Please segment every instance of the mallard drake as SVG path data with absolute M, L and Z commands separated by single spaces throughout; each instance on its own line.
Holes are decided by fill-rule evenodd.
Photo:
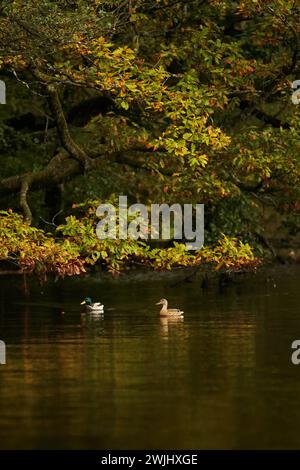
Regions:
M 183 317 L 184 312 L 178 309 L 168 309 L 168 302 L 166 299 L 162 299 L 155 305 L 162 305 L 162 307 L 160 311 L 160 316 L 167 317 Z
M 92 302 L 92 301 L 91 297 L 86 297 L 81 303 L 80 305 L 85 305 L 86 307 L 86 311 L 89 312 L 95 312 L 102 313 L 104 310 L 104 305 L 99 302 Z

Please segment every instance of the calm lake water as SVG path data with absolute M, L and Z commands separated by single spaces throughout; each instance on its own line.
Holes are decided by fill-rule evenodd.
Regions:
M 67 280 L 42 286 L 31 280 L 25 293 L 21 278 L 0 278 L 0 338 L 7 343 L 7 364 L 0 367 L 0 449 L 168 449 L 172 448 L 183 449 L 300 448 L 300 366 L 291 365 L 291 342 L 300 338 L 300 268 L 280 268 L 275 272 L 258 274 L 221 289 L 215 286 L 203 290 L 196 278 L 190 283 L 176 283 L 170 278 L 154 280 L 111 281 L 92 278 Z M 185 321 L 161 322 L 155 304 L 162 296 L 168 298 L 172 306 L 184 308 Z M 82 315 L 79 303 L 88 294 L 106 305 L 105 316 Z

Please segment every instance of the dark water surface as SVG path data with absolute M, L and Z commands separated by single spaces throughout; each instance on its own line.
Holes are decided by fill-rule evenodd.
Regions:
M 198 282 L 173 284 L 171 280 L 101 281 L 94 278 L 69 280 L 40 287 L 35 281 L 30 281 L 26 295 L 21 279 L 0 277 L 0 338 L 7 343 L 7 364 L 0 366 L 0 448 L 54 449 L 58 448 L 113 449 L 181 449 L 300 448 L 300 366 L 291 365 L 291 342 L 300 338 L 300 269 L 285 267 L 268 279 L 268 274 L 259 274 L 221 290 L 214 287 L 204 291 Z M 167 297 L 172 305 L 185 309 L 184 322 L 161 322 L 154 304 L 162 297 Z M 88 294 L 106 305 L 104 317 L 82 315 L 79 303 Z

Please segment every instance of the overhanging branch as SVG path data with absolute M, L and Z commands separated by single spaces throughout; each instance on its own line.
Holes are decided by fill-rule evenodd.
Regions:
M 57 89 L 54 84 L 47 84 L 47 90 L 49 95 L 51 107 L 54 116 L 56 121 L 57 128 L 60 138 L 61 142 L 63 146 L 70 154 L 73 158 L 81 163 L 86 170 L 88 168 L 92 160 L 85 152 L 82 148 L 75 143 L 70 134 L 69 129 L 64 113 L 59 97 Z

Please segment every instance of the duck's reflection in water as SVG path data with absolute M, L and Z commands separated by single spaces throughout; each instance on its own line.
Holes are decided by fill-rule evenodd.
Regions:
M 103 335 L 104 331 L 104 314 L 100 312 L 101 313 L 95 312 L 92 312 L 88 313 L 82 313 L 81 316 L 81 325 L 84 329 L 91 330 L 93 331 L 95 335 L 100 336 L 98 335 Z
M 183 332 L 184 317 L 160 317 L 160 333 L 162 338 L 168 339 L 170 332 L 175 329 Z

